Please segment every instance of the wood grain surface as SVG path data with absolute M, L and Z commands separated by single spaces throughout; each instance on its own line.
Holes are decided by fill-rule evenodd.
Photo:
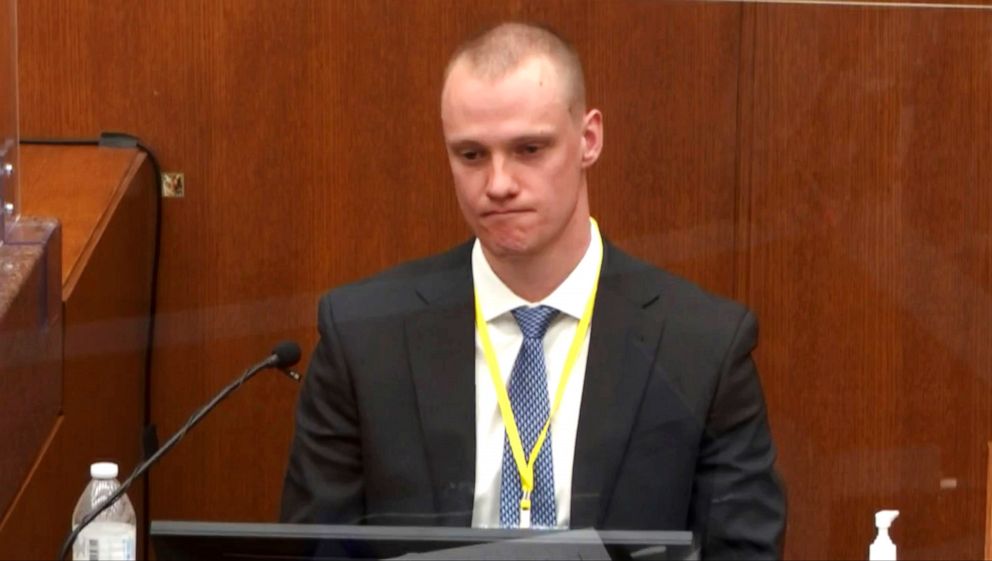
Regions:
M 906 511 L 894 529 L 905 557 L 976 557 L 982 554 L 985 448 L 988 432 L 990 209 L 988 164 L 977 155 L 989 152 L 989 13 L 978 10 L 651 1 L 282 1 L 240 0 L 157 2 L 37 0 L 20 5 L 21 128 L 25 136 L 95 136 L 102 130 L 127 130 L 155 148 L 166 170 L 186 173 L 186 197 L 166 200 L 150 415 L 164 435 L 176 429 L 191 412 L 280 339 L 293 338 L 309 349 L 315 343 L 315 303 L 321 291 L 447 247 L 468 236 L 454 200 L 437 119 L 441 71 L 456 42 L 482 25 L 509 18 L 546 21 L 572 39 L 585 62 L 590 102 L 605 114 L 605 151 L 591 176 L 591 203 L 606 235 L 623 248 L 755 308 L 763 326 L 759 360 L 792 509 L 786 556 L 864 558 L 875 508 L 901 505 Z M 151 518 L 271 521 L 276 516 L 297 388 L 276 376 L 260 376 L 225 403 L 151 473 Z
M 987 155 L 992 147 L 992 13 L 765 5 L 755 7 L 753 105 L 746 225 L 749 231 L 748 300 L 764 323 L 758 354 L 790 495 L 789 553 L 798 557 L 855 558 L 874 538 L 873 512 L 888 507 L 903 511 L 892 531 L 901 559 L 976 558 L 982 556 L 992 348 L 992 260 L 992 172 Z
M 17 212 L 19 205 L 17 183 L 17 177 L 4 177 L 3 165 L 9 164 L 17 170 L 19 166 L 17 155 L 18 118 L 17 107 L 17 75 L 16 4 L 15 0 L 0 0 L 0 209 L 7 203 L 13 204 Z M 0 243 L 4 241 L 6 230 L 12 227 L 12 220 L 5 214 L 0 214 Z
M 30 187 L 25 193 L 23 204 L 32 212 L 43 212 L 58 219 L 64 234 L 62 261 L 64 265 L 61 280 L 64 300 L 68 300 L 83 269 L 125 192 L 121 185 L 128 185 L 144 161 L 135 150 L 92 147 L 31 146 L 22 149 L 29 153 L 21 172 L 24 183 Z M 86 197 L 75 196 L 85 187 Z M 64 175 L 56 175 L 60 170 Z
M 89 464 L 98 461 L 117 461 L 122 475 L 130 472 L 141 458 L 141 437 L 145 416 L 145 351 L 148 337 L 155 194 L 154 174 L 144 154 L 136 150 L 83 147 L 47 148 L 27 145 L 20 150 L 25 174 L 24 211 L 29 214 L 67 217 L 62 267 L 72 270 L 53 297 L 58 299 L 58 339 L 55 376 L 33 378 L 34 394 L 57 395 L 55 403 L 27 393 L 18 408 L 3 412 L 33 422 L 32 429 L 45 431 L 26 452 L 32 469 L 12 483 L 18 485 L 17 496 L 0 521 L 0 559 L 52 559 L 70 527 L 73 508 L 89 479 Z M 141 480 L 128 493 L 143 524 L 144 490 Z M 40 353 L 36 364 L 47 365 Z
M 0 433 L 3 437 L 3 452 L 0 456 L 0 528 L 43 444 L 52 429 L 61 404 L 61 366 L 63 333 L 61 295 L 58 282 L 49 279 L 59 277 L 61 232 L 56 221 L 23 218 L 11 231 L 6 243 L 0 245 L 0 412 Z
M 607 150 L 594 181 L 593 203 L 606 231 L 616 242 L 694 275 L 714 289 L 730 290 L 733 282 L 732 240 L 722 236 L 733 229 L 737 6 L 676 5 L 660 12 L 648 1 L 621 12 L 599 3 L 321 2 L 233 2 L 103 3 L 99 8 L 86 2 L 31 3 L 22 7 L 23 128 L 25 136 L 92 136 L 108 128 L 136 133 L 158 151 L 166 169 L 185 172 L 187 197 L 166 202 L 151 417 L 166 435 L 245 366 L 263 356 L 275 341 L 290 337 L 311 348 L 315 340 L 315 302 L 322 291 L 405 260 L 439 250 L 467 238 L 452 192 L 437 116 L 441 72 L 456 41 L 484 25 L 508 17 L 547 19 L 572 38 L 587 58 L 591 97 L 607 114 Z M 262 376 L 205 421 L 151 476 L 154 518 L 274 519 L 291 429 L 296 388 L 281 378 Z M 588 21 L 609 19 L 609 37 L 599 37 Z M 632 134 L 639 123 L 645 135 Z

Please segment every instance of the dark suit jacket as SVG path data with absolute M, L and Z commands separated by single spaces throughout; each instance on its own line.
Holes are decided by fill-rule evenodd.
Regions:
M 572 528 L 692 530 L 700 541 L 704 558 L 770 558 L 778 555 L 785 517 L 785 496 L 773 469 L 774 455 L 760 383 L 750 354 L 757 341 L 755 317 L 740 305 L 708 294 L 688 282 L 636 260 L 607 243 L 593 322 L 573 467 L 571 522 Z M 320 337 L 301 391 L 282 502 L 282 519 L 289 522 L 436 525 L 470 525 L 473 510 L 475 463 L 475 342 L 471 242 L 443 254 L 401 266 L 371 279 L 332 291 L 321 299 L 318 316 Z

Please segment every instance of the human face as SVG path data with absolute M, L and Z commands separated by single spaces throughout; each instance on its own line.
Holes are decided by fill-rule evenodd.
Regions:
M 475 75 L 464 61 L 456 63 L 449 74 L 442 96 L 442 124 L 458 201 L 465 218 L 490 258 L 538 257 L 551 255 L 588 243 L 588 204 L 585 171 L 598 158 L 601 142 L 601 116 L 596 109 L 578 117 L 569 110 L 564 80 L 551 62 L 544 57 L 532 57 L 501 78 L 490 80 Z

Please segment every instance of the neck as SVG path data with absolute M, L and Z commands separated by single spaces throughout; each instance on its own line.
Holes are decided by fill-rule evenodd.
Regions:
M 483 252 L 492 270 L 511 291 L 529 302 L 537 302 L 547 297 L 562 283 L 575 268 L 585 254 L 591 240 L 588 216 L 585 217 L 582 228 L 574 228 L 575 234 L 560 240 L 558 244 L 537 255 L 498 257 L 494 256 L 483 246 Z

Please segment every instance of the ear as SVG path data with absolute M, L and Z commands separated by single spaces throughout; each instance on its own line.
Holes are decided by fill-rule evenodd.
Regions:
M 597 109 L 590 109 L 583 119 L 582 126 L 582 148 L 581 161 L 582 169 L 586 169 L 590 167 L 597 161 L 603 146 L 603 118 L 601 112 Z

